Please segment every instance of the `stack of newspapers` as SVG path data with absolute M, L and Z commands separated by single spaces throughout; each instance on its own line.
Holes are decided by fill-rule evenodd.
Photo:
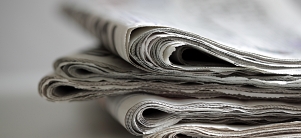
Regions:
M 67 101 L 77 101 L 97 99 L 104 99 L 108 110 L 131 134 L 148 138 L 229 137 L 301 137 L 301 8 L 301 2 L 296 0 L 279 1 L 240 0 L 215 1 L 209 0 L 131 0 L 127 1 L 111 0 L 76 0 L 63 5 L 63 12 L 76 21 L 100 41 L 99 45 L 78 53 L 59 58 L 54 62 L 54 73 L 44 77 L 39 83 L 39 92 L 41 96 L 52 102 Z

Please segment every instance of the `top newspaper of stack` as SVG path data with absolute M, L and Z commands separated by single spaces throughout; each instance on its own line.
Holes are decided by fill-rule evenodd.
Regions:
M 301 18 L 301 7 L 296 3 L 299 1 L 261 1 L 233 0 L 225 1 L 193 0 L 188 2 L 184 0 L 155 0 L 149 1 L 131 0 L 127 1 L 109 0 L 94 0 L 90 1 L 72 1 L 72 4 L 65 4 L 64 11 L 75 19 L 101 40 L 102 45 L 106 47 L 111 52 L 119 56 L 136 67 L 145 71 L 156 73 L 192 76 L 205 76 L 256 75 L 271 74 L 280 76 L 295 75 L 301 75 L 301 26 L 300 28 Z

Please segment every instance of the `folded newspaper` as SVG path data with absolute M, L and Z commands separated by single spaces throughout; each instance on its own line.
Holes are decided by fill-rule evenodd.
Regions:
M 174 137 L 301 137 L 301 90 L 301 26 L 300 5 L 298 8 L 298 1 L 290 0 L 284 1 L 234 0 L 223 1 L 193 0 L 188 2 L 184 0 L 154 0 L 150 1 L 130 0 L 126 2 L 115 0 L 99 0 L 83 1 L 77 0 L 63 6 L 64 12 L 73 18 L 100 40 L 101 44 L 97 47 L 63 57 L 54 62 L 54 73 L 43 78 L 39 84 L 39 91 L 40 95 L 50 101 L 70 101 L 87 100 L 105 97 L 108 109 L 115 118 L 131 133 L 135 135 L 142 135 L 147 138 Z
M 279 20 L 281 12 L 292 12 L 299 13 L 298 9 L 291 7 L 289 9 L 281 5 L 294 4 L 292 1 L 288 2 L 283 1 L 273 7 L 269 3 L 254 0 L 250 1 L 230 0 L 232 1 L 204 1 L 196 0 L 188 2 L 181 0 L 174 1 L 170 0 L 157 0 L 147 1 L 131 0 L 126 2 L 115 0 L 107 0 L 97 1 L 93 2 L 85 2 L 65 7 L 65 11 L 100 39 L 104 46 L 109 50 L 122 58 L 136 67 L 149 72 L 156 72 L 176 74 L 211 75 L 250 74 L 272 74 L 295 75 L 301 75 L 301 57 L 300 53 L 301 49 L 301 31 L 299 26 L 289 26 L 284 23 L 292 20 Z M 301 17 L 298 15 L 292 19 L 301 21 Z
M 188 76 L 181 74 L 176 75 L 168 74 L 163 74 L 149 73 L 136 68 L 119 57 L 100 47 L 101 48 L 94 48 L 75 54 L 60 58 L 54 64 L 55 74 L 49 75 L 42 79 L 39 86 L 39 91 L 42 96 L 51 101 L 70 101 L 96 99 L 104 96 L 115 95 L 128 93 L 141 92 L 151 93 L 161 95 L 179 97 L 193 97 L 202 99 L 206 98 L 221 97 L 235 97 L 241 99 L 265 99 L 286 101 L 293 102 L 301 102 L 301 81 L 299 76 L 253 76 L 246 76 L 248 75 L 223 77 L 217 76 Z
M 148 135 L 142 136 L 145 138 L 214 138 L 218 137 L 225 138 L 242 137 L 271 138 L 297 138 L 301 137 L 300 130 L 300 126 L 301 122 L 290 122 L 288 123 L 281 123 L 268 125 L 264 125 L 255 127 L 249 127 L 245 128 L 242 126 L 235 126 L 230 127 L 227 125 L 220 125 L 222 124 L 217 125 L 198 123 L 184 123 L 175 125 L 164 129 L 157 133 L 155 133 Z
M 165 135 L 171 135 L 180 134 L 195 137 L 221 137 L 247 137 L 270 136 L 286 134 L 297 134 L 301 136 L 301 121 L 290 121 L 293 120 L 300 120 L 301 116 L 301 108 L 300 104 L 290 104 L 278 102 L 260 101 L 242 101 L 231 99 L 202 99 L 204 100 L 190 99 L 164 98 L 159 96 L 143 94 L 132 94 L 130 95 L 124 95 L 106 98 L 106 104 L 111 114 L 130 132 L 135 135 L 150 135 L 146 137 L 162 137 Z

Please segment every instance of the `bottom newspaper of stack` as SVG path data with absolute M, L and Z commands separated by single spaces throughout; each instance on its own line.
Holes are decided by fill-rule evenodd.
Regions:
M 286 84 L 282 85 L 267 77 L 253 76 L 220 77 L 216 76 L 186 76 L 179 74 L 158 74 L 146 72 L 136 68 L 120 58 L 101 48 L 95 48 L 58 59 L 54 64 L 55 73 L 45 77 L 40 81 L 39 88 L 40 95 L 50 101 L 73 101 L 88 100 L 100 98 L 105 98 L 107 109 L 128 131 L 134 135 L 150 138 L 193 137 L 301 137 L 301 109 L 300 102 L 301 94 L 300 92 L 301 86 L 292 83 L 300 79 L 296 77 L 285 78 Z

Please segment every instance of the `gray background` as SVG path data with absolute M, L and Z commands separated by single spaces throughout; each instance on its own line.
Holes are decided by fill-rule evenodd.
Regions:
M 131 137 L 131 135 L 100 107 L 97 101 L 65 103 L 54 103 L 48 102 L 39 96 L 37 90 L 38 83 L 41 78 L 52 71 L 52 64 L 55 59 L 61 56 L 72 53 L 97 44 L 97 40 L 84 31 L 75 23 L 63 16 L 60 11 L 60 0 L 1 0 L 0 3 L 0 64 L 0 138 L 31 138 L 35 137 L 40 138 L 54 137 L 55 138 L 81 138 L 79 137 L 92 138 Z

